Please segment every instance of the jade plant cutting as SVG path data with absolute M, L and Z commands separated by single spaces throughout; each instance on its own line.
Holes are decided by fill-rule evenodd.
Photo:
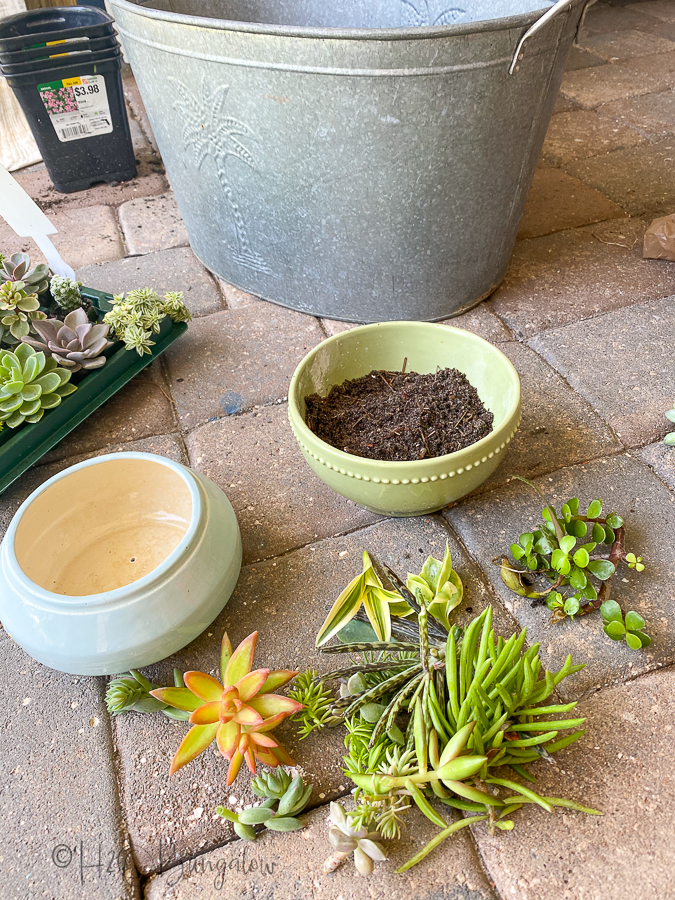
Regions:
M 509 547 L 513 563 L 506 556 L 499 559 L 501 579 L 508 588 L 515 593 L 533 600 L 533 605 L 544 602 L 552 612 L 552 623 L 594 612 L 610 601 L 612 580 L 620 563 L 639 573 L 646 569 L 641 557 L 625 550 L 625 520 L 615 512 L 604 513 L 602 499 L 592 500 L 584 513 L 577 497 L 565 502 L 558 513 L 548 502 L 538 487 L 526 479 L 516 476 L 535 490 L 545 502 L 541 527 L 521 534 Z M 631 621 L 643 623 L 637 628 L 641 636 L 627 641 L 629 647 L 638 650 L 652 643 L 643 630 L 645 622 L 636 612 L 626 612 Z M 549 584 L 539 590 L 534 580 L 539 576 Z M 623 621 L 624 614 L 613 600 L 613 606 L 604 609 L 619 609 Z M 618 627 L 617 623 L 613 633 L 605 630 L 610 637 L 615 637 Z

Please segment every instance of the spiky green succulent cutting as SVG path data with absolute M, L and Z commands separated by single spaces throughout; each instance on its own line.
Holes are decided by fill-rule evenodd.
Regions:
M 58 367 L 55 361 L 41 352 L 37 352 L 27 344 L 21 343 L 14 352 L 7 350 L 0 351 L 0 421 L 5 422 L 11 428 L 17 428 L 25 422 L 33 424 L 39 422 L 45 411 L 58 406 L 63 398 L 76 390 L 76 386 L 69 383 L 71 373 L 65 369 Z
M 80 292 L 81 283 L 64 276 L 55 275 L 51 278 L 50 285 L 50 293 L 57 306 L 66 311 L 70 312 L 82 306 L 82 298 Z
M 129 673 L 125 673 L 112 680 L 108 686 L 105 699 L 109 713 L 114 716 L 133 711 L 143 713 L 152 713 L 160 711 L 169 718 L 177 720 L 189 720 L 189 713 L 171 707 L 154 697 L 150 696 L 150 691 L 160 687 L 151 682 L 137 670 L 133 669 Z M 174 668 L 174 683 L 176 688 L 184 688 L 185 686 L 180 670 Z
M 167 292 L 162 300 L 154 290 L 148 288 L 131 290 L 126 297 L 122 294 L 114 296 L 114 307 L 104 316 L 104 322 L 110 326 L 118 339 L 124 341 L 126 350 L 137 350 L 139 355 L 150 354 L 154 345 L 151 336 L 160 332 L 162 320 L 168 315 L 173 322 L 187 322 L 191 320 L 191 314 L 182 301 L 183 292 Z

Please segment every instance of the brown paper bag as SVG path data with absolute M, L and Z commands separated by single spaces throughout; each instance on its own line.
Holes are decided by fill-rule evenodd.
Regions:
M 643 258 L 650 259 L 661 259 L 675 261 L 675 213 L 653 221 L 645 233 L 643 248 Z

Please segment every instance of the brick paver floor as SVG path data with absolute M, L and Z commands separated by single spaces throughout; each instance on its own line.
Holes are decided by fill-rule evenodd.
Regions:
M 213 670 L 218 640 L 225 627 L 237 642 L 257 627 L 266 666 L 315 666 L 314 635 L 337 591 L 356 571 L 364 547 L 404 572 L 449 544 L 465 587 L 460 624 L 492 602 L 500 630 L 527 625 L 547 665 L 559 666 L 568 652 L 589 665 L 562 691 L 589 717 L 585 738 L 557 756 L 557 768 L 539 764 L 540 790 L 577 798 L 605 812 L 601 819 L 560 810 L 552 817 L 534 805 L 518 813 L 513 832 L 461 831 L 405 876 L 392 871 L 436 832 L 418 812 L 410 814 L 408 830 L 370 881 L 353 876 L 351 865 L 324 877 L 326 803 L 349 791 L 340 767 L 342 734 L 333 730 L 300 743 L 289 727 L 281 729 L 302 770 L 315 786 L 305 830 L 243 844 L 214 810 L 220 802 L 248 804 L 254 800 L 245 775 L 226 790 L 222 759 L 212 750 L 168 781 L 168 764 L 185 726 L 165 718 L 130 714 L 110 721 L 103 701 L 107 679 L 66 676 L 34 663 L 0 630 L 2 681 L 0 788 L 2 900 L 184 900 L 244 897 L 265 900 L 498 900 L 665 900 L 675 897 L 675 783 L 672 766 L 675 674 L 675 452 L 661 443 L 675 391 L 675 263 L 641 259 L 642 236 L 652 218 L 675 210 L 675 0 L 602 0 L 589 11 L 579 45 L 572 52 L 505 282 L 487 302 L 451 322 L 502 346 L 522 376 L 524 422 L 500 469 L 473 495 L 438 515 L 406 520 L 381 518 L 332 493 L 305 465 L 287 424 L 287 388 L 293 369 L 309 349 L 350 324 L 321 320 L 268 304 L 214 278 L 194 257 L 132 75 L 124 80 L 140 174 L 132 183 L 58 195 L 40 165 L 16 175 L 60 228 L 55 241 L 86 285 L 119 292 L 137 286 L 182 290 L 195 318 L 186 336 L 11 487 L 0 500 L 1 534 L 24 497 L 52 474 L 88 456 L 134 448 L 180 460 L 212 478 L 228 495 L 237 511 L 244 542 L 244 569 L 230 604 L 204 635 L 148 673 L 164 684 L 172 668 Z M 509 537 L 537 514 L 536 496 L 508 476 L 515 472 L 535 478 L 552 498 L 604 496 L 629 519 L 628 542 L 644 551 L 648 570 L 621 580 L 615 591 L 646 618 L 654 643 L 641 654 L 610 644 L 593 621 L 550 628 L 539 610 L 504 590 L 492 561 Z M 0 224 L 0 248 L 19 248 L 7 228 Z

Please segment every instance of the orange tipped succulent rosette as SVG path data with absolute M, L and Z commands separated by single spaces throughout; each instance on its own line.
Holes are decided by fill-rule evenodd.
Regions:
M 172 762 L 171 775 L 201 754 L 215 739 L 220 752 L 229 762 L 226 785 L 232 785 L 245 759 L 251 773 L 256 774 L 256 759 L 273 768 L 280 764 L 295 765 L 288 753 L 271 732 L 283 719 L 302 709 L 302 704 L 288 697 L 272 693 L 296 676 L 298 671 L 259 669 L 251 671 L 257 638 L 257 631 L 245 638 L 233 653 L 227 633 L 223 637 L 221 652 L 221 682 L 206 673 L 195 671 L 185 672 L 185 688 L 162 688 L 151 691 L 152 695 L 168 705 L 191 713 L 189 721 L 193 726 L 183 740 Z

